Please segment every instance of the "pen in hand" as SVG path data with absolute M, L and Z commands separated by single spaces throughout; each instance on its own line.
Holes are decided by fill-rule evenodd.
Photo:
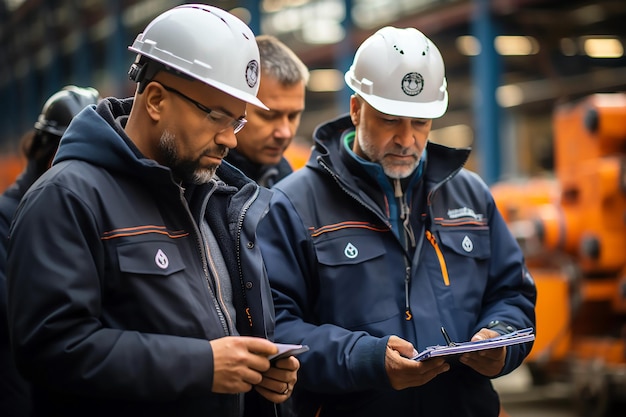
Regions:
M 452 341 L 444 327 L 441 327 L 441 331 L 446 342 L 448 346 L 455 346 L 455 343 L 453 342 Z

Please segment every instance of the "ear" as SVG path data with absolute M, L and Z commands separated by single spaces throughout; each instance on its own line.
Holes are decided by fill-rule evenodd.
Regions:
M 147 113 L 151 119 L 155 122 L 159 122 L 162 117 L 163 103 L 164 99 L 163 88 L 157 83 L 153 82 L 148 84 L 142 94 L 144 99 L 144 103 Z
M 358 98 L 354 95 L 353 94 L 350 98 L 350 114 L 351 120 L 354 126 L 357 126 L 360 118 L 361 104 Z

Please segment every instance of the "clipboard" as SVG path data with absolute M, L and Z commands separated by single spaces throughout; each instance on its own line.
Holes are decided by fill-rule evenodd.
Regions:
M 464 353 L 477 351 L 495 348 L 529 342 L 535 340 L 535 336 L 533 332 L 533 328 L 526 328 L 493 338 L 483 340 L 457 343 L 449 342 L 449 345 L 437 345 L 428 347 L 410 359 L 420 361 L 435 357 L 459 355 Z

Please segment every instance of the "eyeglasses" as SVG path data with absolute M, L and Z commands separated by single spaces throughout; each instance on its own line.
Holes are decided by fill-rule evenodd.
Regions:
M 197 108 L 206 113 L 207 120 L 209 120 L 220 128 L 219 132 L 221 132 L 232 126 L 235 134 L 239 132 L 244 127 L 247 122 L 246 118 L 238 118 L 236 119 L 221 112 L 207 107 L 181 92 L 158 81 L 152 80 L 154 82 L 158 83 L 166 90 L 176 94 L 195 105 Z

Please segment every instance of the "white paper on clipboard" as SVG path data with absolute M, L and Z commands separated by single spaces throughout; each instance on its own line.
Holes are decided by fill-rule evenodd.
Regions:
M 532 328 L 527 328 L 493 338 L 470 342 L 454 343 L 450 346 L 438 345 L 428 347 L 410 359 L 421 361 L 429 358 L 454 355 L 506 346 L 533 341 L 535 338 Z

